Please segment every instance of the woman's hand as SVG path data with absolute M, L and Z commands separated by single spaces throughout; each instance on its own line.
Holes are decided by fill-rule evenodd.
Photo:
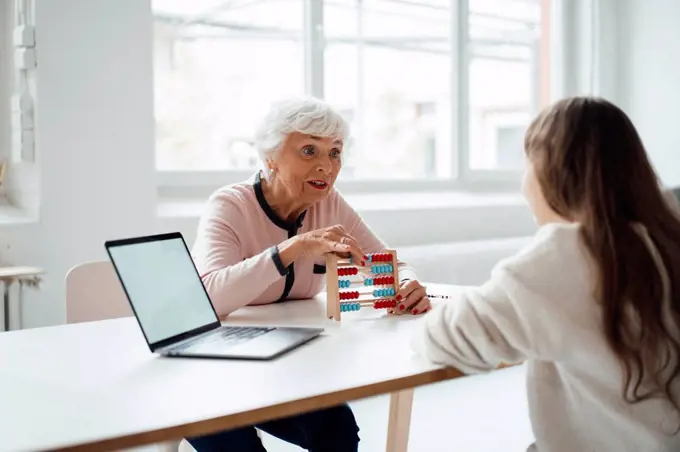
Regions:
M 431 303 L 426 293 L 426 289 L 416 280 L 406 280 L 401 283 L 400 288 L 396 296 L 396 300 L 398 304 L 396 308 L 396 312 L 410 312 L 415 315 L 429 311 L 431 308 Z
M 354 238 L 347 233 L 341 225 L 337 225 L 330 227 L 311 231 L 292 238 L 283 243 L 279 247 L 280 256 L 285 266 L 302 257 L 319 257 L 331 253 L 346 258 L 351 256 L 356 265 L 365 266 L 367 258 Z

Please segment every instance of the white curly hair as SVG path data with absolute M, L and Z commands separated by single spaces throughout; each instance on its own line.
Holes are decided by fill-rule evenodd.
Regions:
M 349 135 L 349 123 L 335 110 L 330 105 L 319 99 L 311 97 L 301 97 L 283 100 L 274 103 L 254 134 L 254 144 L 260 158 L 265 179 L 269 180 L 271 172 L 267 162 L 267 157 L 280 150 L 286 138 L 291 132 L 295 132 L 322 137 L 336 137 L 346 142 Z

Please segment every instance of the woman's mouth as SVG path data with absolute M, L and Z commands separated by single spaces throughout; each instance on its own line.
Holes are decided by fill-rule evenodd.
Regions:
M 319 190 L 323 190 L 327 188 L 328 187 L 328 183 L 324 181 L 318 180 L 311 180 L 313 181 L 308 181 L 307 183 L 314 188 Z

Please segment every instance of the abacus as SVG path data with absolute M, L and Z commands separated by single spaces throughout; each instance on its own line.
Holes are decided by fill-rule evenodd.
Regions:
M 394 297 L 398 291 L 399 285 L 398 269 L 396 251 L 392 250 L 385 250 L 385 252 L 367 255 L 366 265 L 362 268 L 354 263 L 351 258 L 347 259 L 340 258 L 334 255 L 328 255 L 326 259 L 326 291 L 327 317 L 339 321 L 341 320 L 341 313 L 355 311 L 368 307 L 375 309 L 386 309 L 395 308 L 397 303 Z

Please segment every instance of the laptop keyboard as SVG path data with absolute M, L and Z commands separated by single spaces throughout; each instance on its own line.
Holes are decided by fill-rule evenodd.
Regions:
M 183 343 L 171 348 L 170 351 L 176 352 L 179 351 L 187 351 L 195 347 L 203 347 L 206 345 L 218 344 L 221 346 L 232 346 L 252 339 L 273 330 L 275 328 L 263 327 L 223 327 L 208 335 Z

